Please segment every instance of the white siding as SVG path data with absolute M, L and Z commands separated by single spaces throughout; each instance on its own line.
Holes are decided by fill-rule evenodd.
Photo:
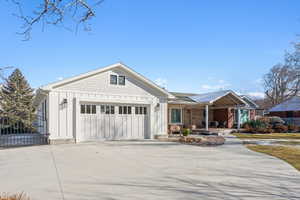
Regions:
M 107 94 L 128 95 L 152 96 L 152 95 L 156 96 L 163 95 L 156 92 L 157 91 L 147 86 L 142 82 L 137 80 L 131 75 L 127 73 L 120 70 L 114 70 L 110 71 L 103 72 L 81 80 L 65 85 L 60 86 L 58 89 L 61 91 L 82 91 L 87 92 Z M 126 77 L 126 82 L 125 86 L 117 85 L 110 85 L 110 75 L 122 75 Z
M 161 97 L 159 98 L 149 94 L 147 95 L 140 95 L 140 91 L 138 90 L 139 95 L 111 94 L 106 94 L 94 92 L 65 91 L 57 89 L 50 92 L 49 95 L 50 104 L 49 105 L 50 114 L 49 119 L 49 127 L 50 139 L 68 139 L 75 138 L 76 131 L 80 130 L 78 118 L 79 118 L 79 106 L 80 102 L 89 102 L 118 103 L 139 104 L 148 105 L 150 109 L 150 132 L 148 138 L 152 138 L 156 135 L 162 135 L 167 134 L 167 101 L 166 97 Z M 67 104 L 62 105 L 63 99 L 67 99 Z M 159 102 L 159 107 L 157 106 Z

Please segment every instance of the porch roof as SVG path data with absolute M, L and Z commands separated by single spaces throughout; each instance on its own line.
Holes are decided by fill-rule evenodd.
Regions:
M 244 106 L 248 104 L 238 95 L 234 92 L 230 90 L 225 90 L 221 91 L 213 92 L 201 94 L 181 93 L 172 93 L 176 98 L 176 99 L 169 102 L 170 103 L 177 104 L 175 103 L 182 104 L 200 104 L 204 105 L 208 104 L 212 104 L 220 106 L 225 105 L 223 106 L 234 105 L 239 105 Z

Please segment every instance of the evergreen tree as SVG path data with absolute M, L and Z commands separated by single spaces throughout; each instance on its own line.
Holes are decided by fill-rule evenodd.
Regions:
M 33 102 L 34 97 L 33 90 L 19 69 L 17 69 L 7 78 L 2 86 L 0 93 L 0 103 L 1 113 L 2 117 L 8 118 L 10 122 L 14 124 L 16 123 L 20 123 L 27 128 L 32 128 L 32 124 L 35 119 L 34 109 Z

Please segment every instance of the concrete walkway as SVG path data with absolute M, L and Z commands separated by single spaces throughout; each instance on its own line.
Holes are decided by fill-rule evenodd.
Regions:
M 42 146 L 0 150 L 0 192 L 19 192 L 23 191 L 29 194 L 33 200 L 95 200 L 104 199 L 111 200 L 115 199 L 142 200 L 154 199 L 158 200 L 175 199 L 186 200 L 193 199 L 197 200 L 226 199 L 270 199 L 274 200 L 283 199 L 300 199 L 300 173 L 286 163 L 270 156 L 253 152 L 242 146 L 237 139 L 231 138 L 227 144 L 219 147 L 203 147 L 183 145 L 174 143 L 152 142 L 110 142 L 70 145 Z

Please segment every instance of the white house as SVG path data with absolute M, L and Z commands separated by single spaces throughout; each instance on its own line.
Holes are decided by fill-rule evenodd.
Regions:
M 78 142 L 83 141 L 113 139 L 146 139 L 154 138 L 155 135 L 167 135 L 168 123 L 168 99 L 174 98 L 174 96 L 151 81 L 121 63 L 117 63 L 109 66 L 41 87 L 37 91 L 36 103 L 38 106 L 38 114 L 46 119 L 46 123 L 40 129 L 40 133 L 50 133 L 49 137 L 52 142 L 65 141 Z

